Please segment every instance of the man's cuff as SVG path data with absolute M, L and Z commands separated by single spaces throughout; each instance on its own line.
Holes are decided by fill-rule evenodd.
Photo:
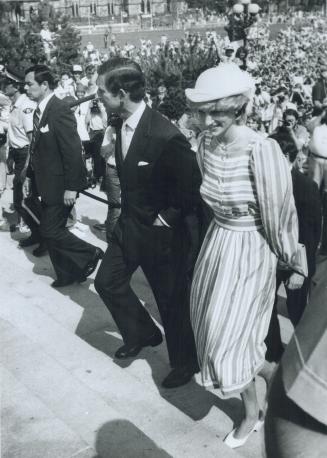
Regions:
M 164 226 L 169 227 L 171 227 L 163 218 L 159 213 L 158 216 L 158 217 Z

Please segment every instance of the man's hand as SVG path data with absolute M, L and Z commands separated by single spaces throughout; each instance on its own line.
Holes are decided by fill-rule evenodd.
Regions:
M 303 284 L 304 280 L 304 276 L 294 272 L 285 283 L 285 285 L 288 289 L 293 290 L 301 288 Z
M 76 200 L 76 198 L 77 192 L 75 191 L 66 190 L 64 193 L 64 204 L 67 206 L 72 206 L 75 204 Z
M 24 198 L 28 198 L 31 194 L 31 179 L 26 177 L 23 183 L 22 189 L 23 195 Z

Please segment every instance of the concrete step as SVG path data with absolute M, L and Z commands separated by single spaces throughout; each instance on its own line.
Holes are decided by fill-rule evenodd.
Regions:
M 6 400 L 6 439 L 3 445 L 4 457 L 25 456 L 57 458 L 75 456 L 82 457 L 96 456 L 108 458 L 149 457 L 226 457 L 241 456 L 224 445 L 221 440 L 231 427 L 239 409 L 239 401 L 235 399 L 222 402 L 212 393 L 204 391 L 195 381 L 178 390 L 163 390 L 159 383 L 167 371 L 167 354 L 164 346 L 143 350 L 140 359 L 121 365 L 112 359 L 115 350 L 121 341 L 107 311 L 94 292 L 91 279 L 86 284 L 59 292 L 49 287 L 51 269 L 46 258 L 37 261 L 38 275 L 33 274 L 33 259 L 25 251 L 17 250 L 15 241 L 8 239 L 8 234 L 0 234 L 2 254 L 0 262 L 2 302 L 0 313 L 2 346 L 5 350 L 1 355 L 1 362 L 6 372 L 5 386 Z M 242 452 L 242 456 L 253 457 L 261 455 L 252 453 L 254 445 L 258 450 L 259 435 L 252 438 Z M 63 444 L 68 443 L 66 451 L 56 445 L 59 435 L 63 435 Z M 44 428 L 34 427 L 32 411 L 37 415 L 38 425 L 44 424 Z M 17 430 L 22 432 L 20 441 L 14 440 Z M 38 447 L 29 455 L 24 452 L 32 450 L 32 442 Z M 54 431 L 53 440 L 47 436 L 50 429 Z

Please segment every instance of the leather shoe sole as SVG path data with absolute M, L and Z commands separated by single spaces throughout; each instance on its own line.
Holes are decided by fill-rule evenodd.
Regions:
M 193 376 L 196 372 L 196 370 L 187 366 L 183 366 L 185 367 L 178 368 L 174 368 L 162 382 L 162 386 L 165 388 L 174 388 L 185 385 L 186 384 L 191 380 Z
M 104 257 L 104 253 L 103 250 L 97 247 L 95 251 L 95 253 L 92 259 L 87 265 L 81 274 L 79 282 L 82 282 L 95 271 L 96 268 L 99 261 Z
M 163 340 L 162 333 L 158 332 L 142 343 L 131 346 L 132 345 L 124 345 L 121 347 L 116 351 L 115 356 L 118 359 L 124 359 L 137 356 L 144 347 L 150 346 L 154 347 L 161 344 Z

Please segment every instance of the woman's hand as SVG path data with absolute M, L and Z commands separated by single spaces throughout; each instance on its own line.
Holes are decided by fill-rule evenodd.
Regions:
M 303 284 L 304 280 L 304 276 L 294 272 L 295 273 L 292 273 L 288 280 L 285 283 L 285 285 L 288 289 L 293 290 L 301 288 Z

